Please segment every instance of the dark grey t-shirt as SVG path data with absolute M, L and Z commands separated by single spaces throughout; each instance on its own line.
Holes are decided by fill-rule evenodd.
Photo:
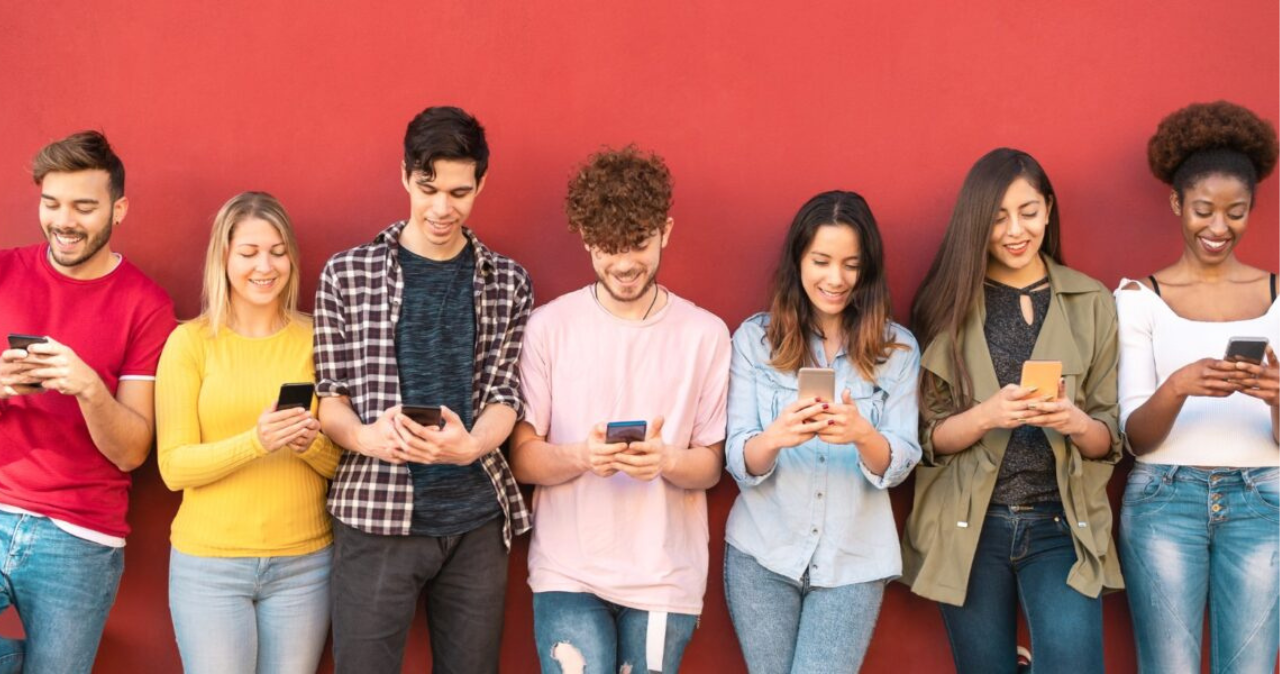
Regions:
M 984 283 L 986 314 L 984 330 L 989 351 L 1000 386 L 1020 383 L 1022 363 L 1030 359 L 1049 306 L 1052 294 L 1045 278 L 1021 290 L 989 280 Z M 1060 500 L 1053 451 L 1042 428 L 1031 426 L 1021 426 L 1013 430 L 1001 465 L 991 502 L 1005 505 L 1020 505 Z M 1020 304 L 1023 293 L 1032 298 L 1033 320 L 1030 325 L 1024 319 Z
M 472 386 L 475 352 L 475 312 L 473 286 L 476 253 L 469 243 L 457 257 L 447 261 L 432 261 L 400 247 L 399 256 L 404 282 L 403 301 L 396 329 L 396 352 L 402 400 L 405 404 L 444 405 L 458 414 L 468 431 L 472 426 Z M 446 536 L 463 534 L 502 514 L 494 487 L 478 461 L 468 466 L 409 464 L 414 488 L 414 504 L 410 532 L 415 535 Z

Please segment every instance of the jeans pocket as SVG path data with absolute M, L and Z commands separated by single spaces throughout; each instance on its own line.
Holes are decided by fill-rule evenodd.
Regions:
M 1249 488 L 1246 494 L 1246 501 L 1252 510 L 1262 517 L 1272 521 L 1280 521 L 1280 469 L 1270 468 L 1250 471 Z
M 1124 506 L 1138 505 L 1156 500 L 1166 488 L 1163 471 L 1140 464 L 1135 464 L 1128 477 L 1122 501 Z

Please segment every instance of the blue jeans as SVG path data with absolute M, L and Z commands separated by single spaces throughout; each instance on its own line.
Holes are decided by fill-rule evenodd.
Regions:
M 877 581 L 827 588 L 810 586 L 807 574 L 798 582 L 764 568 L 754 558 L 726 544 L 724 571 L 726 598 L 730 614 L 750 674 L 817 674 L 858 671 L 872 636 L 883 596 L 885 583 Z
M 114 602 L 124 563 L 124 549 L 104 546 L 66 533 L 47 518 L 0 511 L 0 612 L 12 605 L 18 610 L 26 636 L 26 641 L 0 638 L 0 673 L 18 672 L 87 673 L 91 670 L 109 611 Z
M 592 594 L 563 592 L 534 592 L 535 640 L 543 674 L 588 674 L 628 671 L 638 674 L 654 671 L 677 673 L 685 649 L 698 622 L 698 615 L 667 613 L 665 631 L 656 637 L 662 637 L 662 662 L 649 662 L 646 655 L 650 616 L 650 612 L 625 607 L 603 600 Z
M 1200 671 L 1204 608 L 1209 608 L 1212 672 L 1273 672 L 1280 644 L 1280 494 L 1280 468 L 1210 469 L 1137 463 L 1128 477 L 1121 516 L 1120 547 L 1141 672 Z
M 285 673 L 315 673 L 329 629 L 329 582 L 332 548 L 328 547 L 308 555 L 256 558 L 191 556 L 172 549 L 170 561 L 169 604 L 184 670 L 187 674 Z
M 1076 558 L 1069 527 L 1060 503 L 1046 503 L 1029 506 L 992 505 L 986 513 L 971 572 L 964 606 L 940 605 L 958 673 L 996 674 L 1016 672 L 1017 611 L 1020 604 L 1029 628 L 1034 673 L 1100 674 L 1104 671 L 1102 609 L 1101 598 L 1084 596 L 1067 585 L 1068 573 Z

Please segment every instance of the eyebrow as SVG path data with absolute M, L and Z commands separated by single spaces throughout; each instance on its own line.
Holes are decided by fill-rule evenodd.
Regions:
M 438 190 L 442 188 L 434 183 L 434 180 L 422 179 L 415 181 L 419 186 L 426 187 L 431 187 Z M 455 192 L 464 190 L 470 191 L 475 189 L 475 185 L 470 184 L 453 187 L 445 191 Z
M 96 205 L 100 203 L 99 199 L 87 198 L 80 199 L 71 200 L 71 204 Z M 42 193 L 41 198 L 46 200 L 55 201 L 60 201 L 57 197 L 47 194 Z
M 1247 205 L 1250 203 L 1248 199 L 1242 199 L 1226 205 L 1228 208 L 1232 208 L 1243 205 Z M 1209 199 L 1197 199 L 1192 202 L 1194 204 L 1203 204 L 1212 206 L 1216 203 Z

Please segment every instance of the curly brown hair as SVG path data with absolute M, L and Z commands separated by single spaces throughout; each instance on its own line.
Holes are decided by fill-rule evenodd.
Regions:
M 1172 186 L 1181 196 L 1187 187 L 1206 175 L 1218 173 L 1240 178 L 1252 192 L 1258 180 L 1265 179 L 1275 168 L 1279 152 L 1275 127 L 1243 106 L 1225 101 L 1192 104 L 1165 117 L 1148 143 L 1148 164 L 1156 178 Z
M 658 154 L 641 152 L 634 144 L 618 150 L 606 148 L 592 155 L 569 181 L 565 207 L 570 230 L 579 234 L 588 246 L 612 254 L 635 248 L 664 227 L 672 204 L 672 185 L 670 173 L 662 158 Z

